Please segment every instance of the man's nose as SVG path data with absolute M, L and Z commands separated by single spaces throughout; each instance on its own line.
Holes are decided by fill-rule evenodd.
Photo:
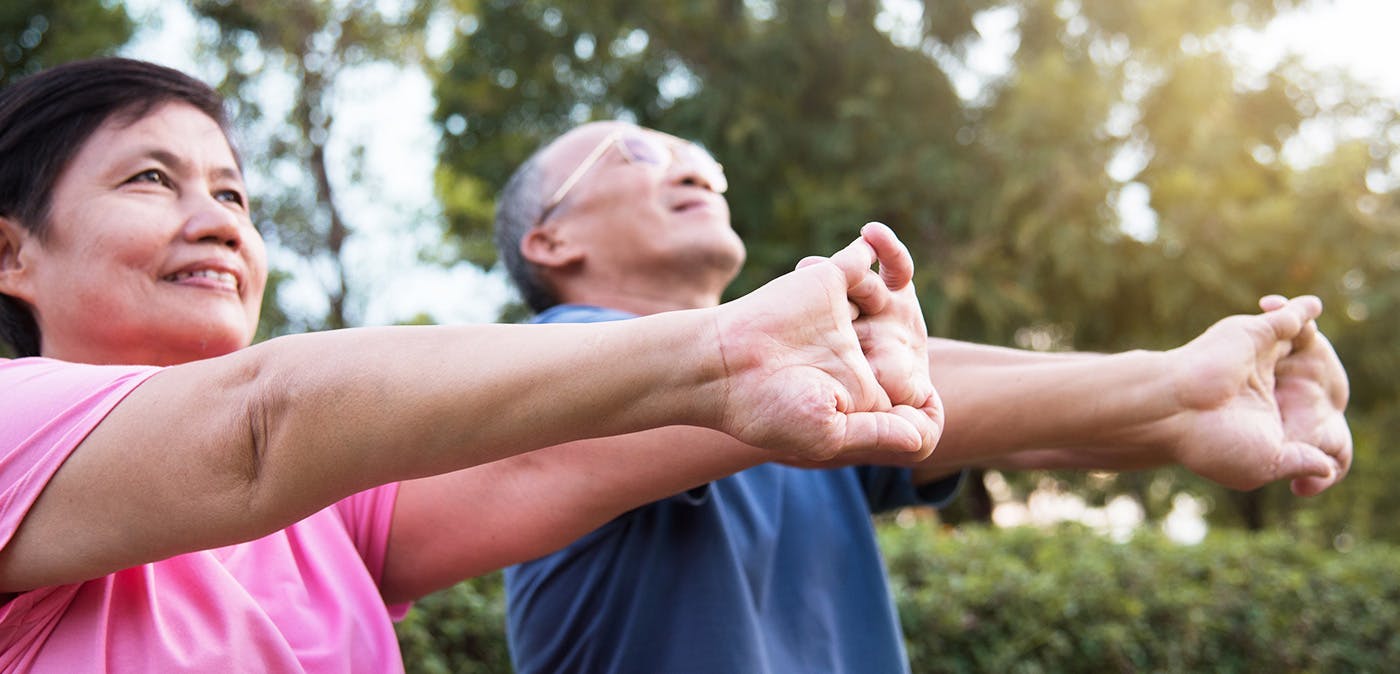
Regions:
M 699 166 L 697 161 L 687 155 L 688 153 L 680 152 L 672 148 L 672 161 L 669 172 L 669 177 L 674 184 L 696 186 L 715 192 L 719 191 L 712 178 Z

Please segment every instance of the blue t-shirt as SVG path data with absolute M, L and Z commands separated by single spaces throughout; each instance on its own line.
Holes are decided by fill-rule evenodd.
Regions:
M 943 503 L 955 493 L 959 477 L 916 489 L 908 469 L 869 466 L 810 471 L 767 463 L 625 514 L 556 553 L 506 569 L 508 628 L 513 661 L 519 673 L 774 673 L 855 672 L 866 674 L 908 671 L 908 663 L 870 514 L 903 505 Z M 628 313 L 594 307 L 563 304 L 540 314 L 535 322 L 589 322 L 630 318 Z

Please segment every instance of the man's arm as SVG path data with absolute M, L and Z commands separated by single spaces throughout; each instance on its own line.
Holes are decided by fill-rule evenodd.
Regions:
M 917 470 L 918 479 L 929 480 L 963 467 L 1137 469 L 1178 463 L 1203 476 L 1230 487 L 1248 489 L 1279 479 L 1291 479 L 1296 493 L 1313 495 L 1341 479 L 1350 467 L 1352 446 L 1344 415 L 1348 384 L 1339 360 L 1313 321 L 1322 308 L 1314 297 L 1288 301 L 1275 296 L 1261 300 L 1262 315 L 1227 317 L 1185 346 L 1166 352 L 1131 352 L 1111 355 L 1044 354 L 931 339 L 930 348 L 935 383 L 947 401 L 948 426 L 936 453 Z
M 746 445 L 723 433 L 691 426 L 676 426 L 613 437 L 585 440 L 559 445 L 454 473 L 401 483 L 397 499 L 381 587 L 388 602 L 409 601 L 473 576 L 549 554 L 628 511 L 771 460 L 775 453 Z

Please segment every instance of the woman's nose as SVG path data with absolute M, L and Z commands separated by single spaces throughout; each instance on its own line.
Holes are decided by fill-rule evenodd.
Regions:
M 198 199 L 198 203 L 187 216 L 184 229 L 186 239 L 195 242 L 210 242 L 225 246 L 236 251 L 242 247 L 244 234 L 242 219 L 224 203 L 210 196 Z

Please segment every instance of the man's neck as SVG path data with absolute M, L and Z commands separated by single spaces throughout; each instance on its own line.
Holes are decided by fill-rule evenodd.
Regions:
M 667 292 L 628 291 L 605 289 L 592 289 L 594 290 L 571 293 L 563 299 L 565 303 L 590 305 L 625 311 L 639 315 L 647 315 L 679 310 L 709 307 L 720 303 L 719 293 L 701 291 L 681 292 L 671 289 Z

